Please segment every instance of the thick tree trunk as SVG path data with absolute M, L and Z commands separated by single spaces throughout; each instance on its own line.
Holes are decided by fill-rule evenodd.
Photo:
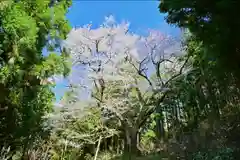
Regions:
M 140 152 L 138 148 L 138 130 L 136 129 L 130 128 L 125 130 L 124 146 L 124 155 L 125 155 L 129 157 L 133 156 L 137 156 Z

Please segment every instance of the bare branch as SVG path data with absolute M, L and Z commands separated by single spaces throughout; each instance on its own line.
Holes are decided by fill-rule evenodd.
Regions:
M 137 123 L 140 128 L 146 121 L 153 112 L 154 114 L 155 109 L 159 104 L 163 102 L 168 93 L 168 91 L 166 92 L 164 92 L 162 96 L 155 102 L 155 101 L 145 105 L 149 106 L 153 106 L 151 107 L 149 107 L 147 111 L 140 112 L 142 113 L 140 114 L 138 119 L 138 123 Z M 163 87 L 167 86 L 170 82 L 182 74 L 183 70 L 187 63 L 190 57 L 188 56 L 184 63 L 181 67 L 179 73 L 178 73 L 170 78 L 166 83 L 163 84 L 165 85 L 161 87 Z M 155 95 L 155 92 L 152 96 L 153 99 Z
M 99 88 L 96 82 L 96 80 L 92 81 L 94 82 L 94 85 L 97 91 L 98 92 L 99 92 Z
M 157 75 L 159 82 L 160 80 L 161 85 L 164 85 L 164 83 L 162 79 L 160 71 L 160 67 L 161 63 L 165 62 L 165 61 L 173 63 L 171 60 L 167 59 L 161 59 L 160 61 L 155 63 L 154 66 L 155 64 L 156 74 Z
M 151 80 L 145 75 L 143 73 L 144 70 L 142 69 L 141 68 L 142 63 L 144 62 L 146 58 L 144 58 L 140 63 L 138 69 L 130 60 L 129 62 L 134 68 L 140 76 L 144 78 L 144 79 L 148 81 L 149 85 L 153 87 Z
M 181 67 L 179 73 L 178 73 L 170 78 L 164 85 L 166 86 L 167 85 L 173 80 L 180 76 L 181 75 L 182 75 L 183 70 L 188 62 L 190 57 L 191 56 L 188 56 L 185 61 L 183 65 Z

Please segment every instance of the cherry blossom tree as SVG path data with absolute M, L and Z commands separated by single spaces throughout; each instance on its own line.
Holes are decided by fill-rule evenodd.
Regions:
M 102 108 L 103 116 L 109 119 L 117 119 L 117 125 L 124 135 L 124 148 L 126 152 L 131 152 L 131 154 L 137 154 L 138 150 L 138 136 L 141 128 L 150 116 L 164 99 L 168 92 L 168 84 L 177 77 L 183 73 L 187 61 L 183 62 L 179 62 L 178 58 L 181 54 L 179 43 L 172 38 L 162 34 L 158 31 L 150 30 L 149 35 L 145 37 L 134 34 L 129 32 L 129 23 L 123 22 L 119 24 L 115 22 L 114 18 L 111 16 L 105 18 L 104 22 L 98 29 L 92 29 L 91 24 L 75 29 L 71 31 L 65 44 L 70 51 L 74 68 L 71 79 L 73 80 L 72 83 L 78 83 L 77 79 L 78 75 L 85 75 L 85 82 L 86 86 L 91 92 L 92 97 L 96 100 L 98 107 Z M 156 78 L 151 78 L 152 74 Z

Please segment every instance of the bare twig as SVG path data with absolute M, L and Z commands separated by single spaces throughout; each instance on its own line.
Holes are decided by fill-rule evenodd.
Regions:
M 129 62 L 134 68 L 138 73 L 138 74 L 146 80 L 147 80 L 150 86 L 153 87 L 153 85 L 151 81 L 147 76 L 148 75 L 143 74 L 144 69 L 141 69 L 141 66 L 143 63 L 147 58 L 146 56 L 139 64 L 139 67 L 135 67 L 137 66 L 135 65 L 130 61 Z
M 170 78 L 165 84 L 165 86 L 171 82 L 173 80 L 178 77 L 182 74 L 184 68 L 188 62 L 190 57 L 191 56 L 188 56 L 185 61 L 183 65 L 181 67 L 179 72 L 175 75 Z

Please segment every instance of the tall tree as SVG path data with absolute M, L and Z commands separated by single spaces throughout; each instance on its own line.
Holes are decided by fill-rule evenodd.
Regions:
M 239 69 L 240 65 L 240 55 L 239 51 L 240 47 L 239 42 L 240 31 L 239 29 L 240 25 L 240 21 L 236 15 L 238 15 L 240 2 L 238 1 L 220 0 L 222 1 L 214 0 L 210 1 L 206 0 L 162 0 L 159 6 L 161 13 L 167 13 L 166 19 L 168 23 L 176 25 L 180 27 L 187 28 L 199 42 L 203 43 L 204 50 L 203 55 L 201 58 L 205 61 L 214 61 L 216 64 L 215 68 L 218 68 L 217 72 L 222 72 L 226 69 L 237 76 L 239 81 L 240 75 Z
M 147 37 L 142 37 L 128 32 L 128 23 L 117 24 L 111 16 L 106 18 L 106 20 L 103 25 L 96 29 L 91 29 L 90 25 L 87 25 L 81 28 L 75 29 L 70 32 L 66 45 L 70 50 L 73 59 L 73 63 L 77 66 L 77 70 L 81 66 L 86 69 L 86 77 L 90 79 L 90 84 L 89 88 L 92 89 L 92 96 L 97 100 L 98 104 L 103 110 L 104 116 L 117 119 L 124 136 L 124 148 L 126 153 L 136 154 L 138 152 L 137 148 L 139 131 L 149 117 L 151 115 L 164 99 L 166 93 L 165 91 L 169 82 L 182 73 L 182 64 L 177 62 L 177 58 L 173 56 L 178 53 L 173 50 L 166 51 L 173 45 L 169 42 L 174 42 L 168 37 L 163 35 L 156 31 L 152 31 Z M 156 72 L 157 81 L 152 81 L 149 77 L 149 72 L 146 71 L 151 69 Z M 93 85 L 93 90 L 92 88 L 91 81 Z M 145 88 L 140 86 L 146 86 Z
M 68 8 L 72 2 L 68 0 L 60 0 L 56 1 L 48 0 L 21 0 L 17 1 L 11 0 L 6 1 L 1 1 L 0 16 L 0 97 L 0 141 L 1 145 L 10 145 L 12 149 L 23 146 L 26 148 L 33 140 L 37 139 L 42 130 L 44 115 L 52 109 L 52 102 L 54 99 L 54 94 L 51 89 L 54 84 L 48 79 L 58 74 L 62 74 L 67 75 L 69 71 L 67 60 L 67 54 L 65 50 L 61 45 L 61 41 L 65 38 L 70 29 L 68 22 L 65 17 Z M 43 54 L 45 49 L 45 55 Z

